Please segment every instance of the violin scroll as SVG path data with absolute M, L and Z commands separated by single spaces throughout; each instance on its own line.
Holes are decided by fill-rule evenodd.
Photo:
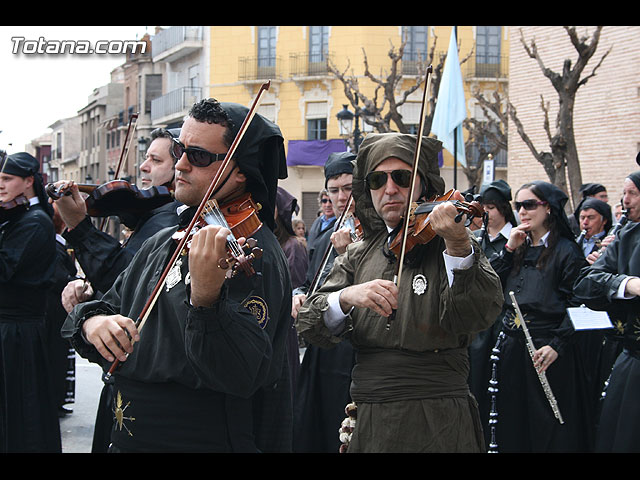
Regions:
M 227 278 L 234 278 L 240 269 L 249 276 L 255 273 L 252 266 L 254 260 L 262 257 L 263 251 L 261 248 L 257 247 L 257 242 L 254 238 L 249 238 L 242 247 L 243 253 L 242 255 L 235 255 L 231 254 L 226 258 L 221 258 L 218 263 L 219 269 L 228 270 L 227 274 Z

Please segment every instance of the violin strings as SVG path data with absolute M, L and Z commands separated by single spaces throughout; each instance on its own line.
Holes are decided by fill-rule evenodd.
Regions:
M 219 225 L 231 230 L 224 216 L 220 210 L 207 202 L 204 209 L 206 213 L 214 218 L 214 219 Z M 242 250 L 234 236 L 232 232 L 229 234 L 227 242 L 234 256 L 242 256 L 243 254 Z

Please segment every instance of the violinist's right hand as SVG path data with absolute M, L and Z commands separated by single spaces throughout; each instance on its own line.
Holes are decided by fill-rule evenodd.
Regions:
M 107 361 L 112 362 L 117 358 L 121 361 L 126 361 L 128 354 L 133 353 L 133 343 L 140 340 L 139 333 L 133 320 L 127 317 L 120 315 L 97 315 L 87 319 L 82 325 L 82 329 L 85 339 L 93 345 L 97 350 Z
M 61 302 L 63 307 L 67 313 L 70 313 L 77 304 L 85 302 L 89 300 L 93 297 L 94 293 L 90 283 L 82 279 L 77 279 L 69 282 L 64 288 L 61 294 Z
M 385 317 L 390 316 L 393 310 L 397 309 L 398 289 L 394 282 L 382 279 L 376 279 L 365 283 L 347 287 L 340 292 L 340 306 L 345 314 L 353 307 L 360 307 L 372 309 L 379 314 Z
M 85 201 L 80 192 L 78 186 L 74 182 L 70 182 L 67 190 L 72 194 L 68 195 L 62 195 L 56 202 L 61 218 L 70 230 L 76 227 L 79 223 L 83 221 L 87 214 L 87 209 Z M 56 188 L 64 186 L 69 182 L 61 181 L 55 183 Z
M 297 294 L 292 297 L 292 309 L 291 314 L 292 318 L 296 319 L 298 314 L 299 310 L 305 301 L 307 297 L 306 295 L 302 294 Z

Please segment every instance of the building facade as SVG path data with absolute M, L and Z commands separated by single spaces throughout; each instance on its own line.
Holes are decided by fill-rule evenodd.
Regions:
M 49 176 L 49 182 L 55 182 L 59 180 L 72 180 L 81 183 L 85 182 L 80 180 L 78 163 L 80 148 L 80 117 L 75 116 L 56 121 L 50 126 L 51 130 L 51 158 Z
M 330 62 L 338 71 L 357 76 L 360 90 L 371 99 L 376 95 L 376 85 L 364 75 L 365 52 L 370 72 L 377 76 L 386 76 L 391 64 L 388 54 L 392 44 L 396 49 L 401 45 L 403 34 L 408 41 L 402 62 L 403 78 L 395 92 L 398 99 L 416 80 L 416 63 L 424 59 L 435 42 L 436 56 L 446 53 L 452 27 L 402 26 L 209 26 L 210 70 L 207 95 L 222 101 L 230 101 L 249 105 L 263 81 L 271 80 L 271 86 L 260 107 L 260 113 L 279 125 L 285 138 L 289 177 L 280 184 L 298 199 L 302 217 L 308 225 L 317 214 L 317 194 L 324 186 L 323 166 L 330 152 L 346 150 L 348 139 L 341 135 L 337 115 L 346 105 L 353 110 L 345 95 L 343 84 L 328 69 Z M 506 81 L 503 57 L 508 39 L 503 27 L 459 27 L 460 58 L 466 57 L 471 52 L 477 52 L 480 44 L 485 60 L 475 53 L 463 73 L 469 115 L 476 114 L 470 88 L 486 89 L 485 80 L 489 81 L 494 89 L 496 74 Z M 412 93 L 400 110 L 405 124 L 418 127 L 423 87 Z M 450 152 L 444 152 L 443 174 L 448 186 L 452 188 L 453 162 Z M 464 189 L 469 185 L 460 171 L 458 189 Z M 360 119 L 360 129 L 365 136 L 372 129 Z M 482 63 L 491 63 L 488 71 L 477 67 Z M 382 93 L 378 93 L 378 104 L 381 100 Z

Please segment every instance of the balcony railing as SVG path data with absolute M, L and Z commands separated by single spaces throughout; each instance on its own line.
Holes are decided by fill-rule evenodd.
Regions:
M 474 62 L 474 58 L 471 58 L 461 65 L 462 73 L 465 78 L 508 78 L 508 56 L 499 56 L 485 55 L 483 56 L 476 56 Z
M 203 26 L 173 26 L 160 32 L 152 37 L 152 53 L 154 61 L 164 58 L 169 51 L 183 44 L 191 44 L 202 42 L 203 38 Z
M 467 79 L 476 78 L 507 78 L 508 74 L 508 56 L 476 56 L 468 59 L 460 65 L 463 77 Z M 401 59 L 402 75 L 418 75 L 421 66 L 423 71 L 427 65 L 426 61 L 418 59 L 412 60 L 410 57 Z M 437 65 L 445 54 L 444 52 L 434 53 L 433 66 Z
M 239 57 L 239 80 L 243 81 L 260 80 L 277 79 L 281 78 L 281 61 L 280 57 Z
M 329 71 L 328 62 L 331 56 L 330 54 L 326 53 L 322 54 L 322 53 L 313 54 L 308 52 L 302 53 L 291 53 L 289 59 L 290 76 L 295 77 L 315 76 L 322 75 L 327 75 Z
M 151 101 L 151 121 L 154 122 L 160 119 L 176 115 L 186 111 L 195 103 L 201 99 L 201 87 L 181 87 Z

